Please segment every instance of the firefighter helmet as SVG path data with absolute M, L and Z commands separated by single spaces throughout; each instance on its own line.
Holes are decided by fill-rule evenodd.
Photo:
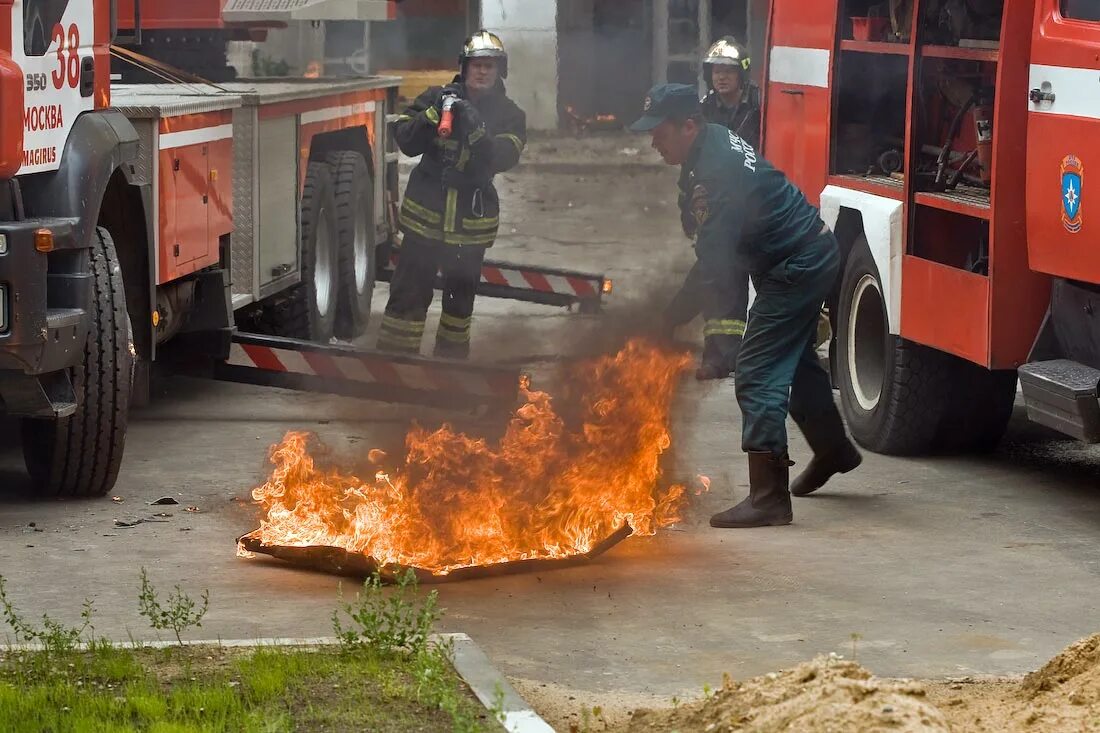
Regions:
M 459 60 L 462 73 L 465 74 L 468 61 L 475 58 L 492 58 L 497 59 L 501 79 L 508 77 L 508 55 L 503 42 L 497 35 L 484 29 L 481 29 L 465 41 Z
M 751 59 L 748 49 L 731 36 L 725 36 L 713 44 L 707 52 L 703 60 L 704 77 L 709 87 L 712 83 L 713 66 L 721 66 L 734 67 L 746 73 L 751 67 Z

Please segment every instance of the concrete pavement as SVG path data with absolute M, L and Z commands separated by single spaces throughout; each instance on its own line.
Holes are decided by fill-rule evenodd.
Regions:
M 588 567 L 440 586 L 446 617 L 441 630 L 470 634 L 508 676 L 585 691 L 682 695 L 719 682 L 724 671 L 743 678 L 830 651 L 853 653 L 879 675 L 931 676 L 1032 670 L 1071 641 L 1099 629 L 1100 449 L 1086 448 L 1029 426 L 1017 415 L 1004 446 L 993 456 L 901 460 L 870 455 L 862 470 L 837 480 L 818 496 L 796 500 L 793 527 L 747 531 L 712 531 L 705 520 L 747 491 L 732 384 L 701 385 L 685 380 L 678 402 L 670 479 L 692 481 L 700 473 L 714 478 L 713 492 L 696 500 L 683 524 L 652 539 L 627 541 Z M 75 622 L 84 596 L 96 600 L 98 634 L 153 638 L 137 614 L 138 572 L 143 565 L 158 588 L 210 589 L 211 611 L 196 637 L 325 636 L 341 581 L 269 561 L 236 559 L 233 540 L 257 523 L 247 492 L 266 476 L 265 451 L 288 430 L 314 430 L 347 456 L 399 440 L 410 417 L 430 422 L 452 417 L 438 412 L 172 378 L 161 384 L 161 396 L 134 417 L 118 495 L 123 502 L 34 503 L 23 499 L 17 430 L 1 429 L 0 570 L 17 605 L 31 616 L 47 612 Z M 504 237 L 493 257 L 608 272 L 616 281 L 616 309 L 627 313 L 638 302 L 661 303 L 652 291 L 670 288 L 691 263 L 690 247 L 678 232 L 673 171 L 563 174 L 529 171 L 503 177 Z M 482 302 L 474 349 L 484 358 L 520 360 L 566 353 L 607 328 L 608 320 L 511 302 Z M 117 528 L 114 522 L 159 512 L 172 513 L 162 522 Z M 797 434 L 791 452 L 802 465 L 809 455 Z M 168 494 L 181 505 L 151 508 L 146 503 Z M 375 308 L 384 307 L 385 288 L 379 289 Z

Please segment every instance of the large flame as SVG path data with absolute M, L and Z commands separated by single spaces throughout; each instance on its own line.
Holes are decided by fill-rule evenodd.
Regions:
M 632 341 L 620 352 L 570 368 L 558 411 L 547 393 L 523 388 L 525 404 L 516 410 L 503 437 L 496 443 L 457 432 L 447 425 L 432 432 L 415 426 L 406 437 L 406 454 L 400 466 L 379 472 L 369 481 L 345 471 L 320 469 L 310 452 L 311 435 L 291 432 L 270 454 L 275 467 L 269 481 L 252 492 L 264 513 L 260 528 L 248 536 L 270 545 L 297 547 L 330 546 L 370 557 L 381 564 L 416 567 L 442 575 L 459 568 L 533 559 L 558 559 L 588 552 L 628 522 L 637 535 L 650 535 L 676 521 L 686 493 L 682 486 L 660 487 L 659 456 L 670 446 L 669 415 L 675 384 L 689 361 L 685 354 L 667 352 L 643 341 Z M 371 462 L 385 464 L 382 451 L 370 451 Z

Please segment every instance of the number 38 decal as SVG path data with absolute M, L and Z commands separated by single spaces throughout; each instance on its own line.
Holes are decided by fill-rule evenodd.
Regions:
M 80 33 L 76 24 L 71 24 L 68 28 L 67 33 L 63 25 L 58 24 L 53 27 L 51 46 L 57 44 L 57 56 L 58 68 L 52 72 L 51 77 L 54 88 L 59 90 L 65 87 L 76 88 L 80 81 Z

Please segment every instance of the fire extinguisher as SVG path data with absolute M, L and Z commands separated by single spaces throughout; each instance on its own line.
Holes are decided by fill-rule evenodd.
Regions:
M 457 96 L 448 94 L 442 99 L 442 113 L 438 131 L 439 136 L 444 139 L 449 139 L 453 133 L 454 125 L 454 116 L 453 107 L 458 98 Z
M 990 184 L 992 179 L 991 173 L 992 159 L 993 125 L 991 96 L 984 92 L 974 106 L 973 113 L 977 142 L 977 157 L 980 167 L 980 176 L 983 183 Z

